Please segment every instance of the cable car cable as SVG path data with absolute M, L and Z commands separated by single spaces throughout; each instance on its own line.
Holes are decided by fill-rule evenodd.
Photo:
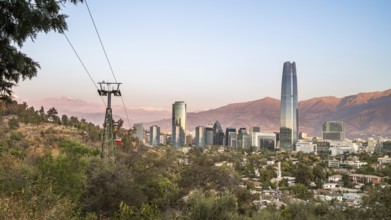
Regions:
M 102 41 L 98 30 L 93 17 L 90 9 L 88 5 L 87 0 L 85 0 L 86 6 L 93 24 L 95 30 L 102 48 L 107 61 L 110 68 L 112 74 L 116 83 L 117 83 L 117 80 L 112 67 L 111 63 L 109 59 L 106 51 Z M 124 110 L 127 120 L 129 126 L 131 129 L 131 126 L 127 111 L 124 100 L 122 95 L 121 94 L 121 98 Z

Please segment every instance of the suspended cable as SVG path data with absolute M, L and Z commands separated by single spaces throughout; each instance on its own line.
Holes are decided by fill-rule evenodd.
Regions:
M 85 71 L 91 80 L 97 90 L 99 90 L 99 89 L 96 84 L 88 70 L 85 65 L 81 58 L 78 54 L 73 45 L 65 33 L 62 33 L 65 37 L 73 51 L 82 65 Z M 103 103 L 106 109 L 106 104 L 102 96 L 101 98 Z
M 116 83 L 117 83 L 117 79 L 113 70 L 111 63 L 109 59 L 106 51 L 102 41 L 98 30 L 91 12 L 87 2 L 87 0 L 85 0 L 86 6 L 93 24 L 95 30 L 99 40 L 101 46 L 107 61 L 111 71 L 113 77 Z M 129 119 L 128 114 L 123 97 L 122 95 L 121 98 L 124 110 L 127 120 L 127 122 L 130 128 L 131 128 L 130 120 Z
M 93 17 L 88 5 L 87 1 L 85 1 L 89 14 L 93 24 L 95 30 L 97 35 L 102 48 L 107 61 L 110 68 L 112 74 L 114 78 L 115 82 L 117 82 L 117 80 L 112 67 L 109 59 L 104 46 L 99 33 Z

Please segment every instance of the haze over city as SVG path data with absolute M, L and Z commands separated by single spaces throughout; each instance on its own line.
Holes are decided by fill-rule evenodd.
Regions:
M 325 2 L 303 1 L 121 1 L 112 2 L 104 1 L 90 1 L 89 5 L 118 81 L 123 83 L 121 90 L 127 107 L 147 107 L 169 109 L 174 101 L 183 100 L 188 104 L 188 111 L 197 111 L 221 106 L 230 103 L 254 100 L 269 96 L 280 100 L 282 68 L 283 62 L 293 60 L 297 65 L 299 101 L 320 96 L 334 96 L 341 97 L 361 92 L 382 91 L 390 88 L 391 76 L 388 63 L 391 57 L 391 13 L 391 1 L 329 1 Z M 61 34 L 51 32 L 47 34 L 40 34 L 34 42 L 27 42 L 21 49 L 42 65 L 37 77 L 20 83 L 14 93 L 21 100 L 29 101 L 43 99 L 49 97 L 75 97 L 93 103 L 101 104 L 101 100 L 87 75 L 66 40 Z M 69 15 L 67 35 L 75 47 L 95 81 L 114 81 L 112 77 L 85 5 L 75 6 L 67 4 L 63 12 Z

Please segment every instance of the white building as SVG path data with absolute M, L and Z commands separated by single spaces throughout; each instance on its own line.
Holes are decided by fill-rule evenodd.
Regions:
M 331 175 L 333 176 L 329 176 L 328 179 L 329 182 L 338 182 L 342 180 L 342 175 Z
M 344 140 L 346 141 L 327 141 L 330 143 L 330 147 L 331 155 L 333 156 L 343 154 L 344 152 L 353 153 L 357 153 L 359 147 L 357 143 L 353 143 L 353 142 L 349 140 Z
M 257 144 L 252 146 L 256 146 L 260 148 L 260 149 L 264 149 L 275 150 L 277 146 L 276 135 L 275 133 L 271 132 L 260 132 L 253 134 L 256 136 L 251 138 L 255 139 L 254 138 L 256 139 L 255 144 Z
M 314 142 L 308 141 L 299 140 L 296 144 L 296 151 L 304 152 L 305 153 L 309 153 L 316 152 L 316 144 L 312 143 Z
M 336 183 L 324 183 L 323 185 L 323 189 L 334 189 L 339 185 Z

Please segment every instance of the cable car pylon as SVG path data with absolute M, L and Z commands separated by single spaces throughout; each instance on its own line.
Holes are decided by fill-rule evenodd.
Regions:
M 121 96 L 121 92 L 119 88 L 120 84 L 122 84 L 123 83 L 113 82 L 107 82 L 101 81 L 103 82 L 98 82 L 100 89 L 98 89 L 98 94 L 101 96 L 107 96 L 107 103 L 105 117 L 103 127 L 102 143 L 101 152 L 101 157 L 104 159 L 109 159 L 115 162 L 116 147 L 114 143 L 113 120 L 112 110 L 111 105 L 111 95 L 117 96 Z

